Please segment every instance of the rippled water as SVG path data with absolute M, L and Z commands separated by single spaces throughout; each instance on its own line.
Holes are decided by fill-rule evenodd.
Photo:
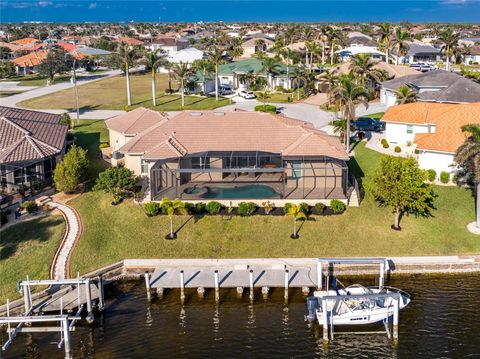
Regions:
M 107 308 L 103 316 L 99 317 L 92 328 L 86 325 L 77 328 L 73 335 L 74 357 L 109 358 L 203 358 L 207 357 L 302 358 L 326 357 L 340 358 L 480 358 L 480 275 L 463 275 L 459 276 L 424 276 L 395 278 L 388 283 L 408 291 L 413 297 L 411 304 L 400 314 L 399 343 L 396 348 L 384 334 L 337 336 L 327 347 L 323 347 L 321 329 L 317 325 L 309 326 L 303 319 L 306 312 L 305 299 L 299 290 L 291 294 L 288 306 L 283 303 L 283 289 L 273 290 L 266 301 L 258 292 L 253 306 L 246 296 L 238 298 L 235 291 L 222 291 L 220 305 L 215 304 L 212 292 L 208 292 L 206 299 L 199 299 L 195 292 L 187 292 L 187 300 L 184 306 L 180 305 L 178 290 L 168 293 L 164 299 L 155 301 L 151 306 L 147 305 L 144 285 L 140 282 L 131 282 L 116 285 L 108 291 L 109 298 Z M 5 358 L 25 357 L 30 358 L 62 358 L 65 352 L 51 343 L 58 340 L 57 334 L 21 334 L 9 351 L 3 354 Z

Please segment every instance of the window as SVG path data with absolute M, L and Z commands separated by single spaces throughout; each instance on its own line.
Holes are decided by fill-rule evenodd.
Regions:
M 148 173 L 148 162 L 146 160 L 142 159 L 141 162 L 141 173 Z
M 407 134 L 413 134 L 413 125 L 407 125 L 407 126 L 406 130 Z
M 210 168 L 210 158 L 208 157 L 192 157 L 192 168 L 195 169 L 206 169 Z

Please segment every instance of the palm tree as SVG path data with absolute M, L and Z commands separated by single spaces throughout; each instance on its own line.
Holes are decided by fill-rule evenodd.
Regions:
M 173 92 L 171 83 L 172 77 L 172 69 L 174 64 L 168 61 L 165 61 L 164 66 L 167 71 L 168 75 L 168 81 L 169 93 L 171 93 Z
M 451 71 L 450 61 L 452 56 L 457 50 L 459 45 L 458 43 L 460 39 L 460 34 L 454 32 L 450 27 L 440 34 L 439 41 L 443 43 L 441 50 L 445 53 L 446 57 L 446 71 Z
M 170 233 L 165 237 L 168 239 L 173 239 L 177 237 L 176 233 L 174 233 L 173 228 L 173 216 L 178 215 L 185 214 L 186 210 L 185 203 L 181 201 L 181 200 L 177 198 L 173 201 L 167 198 L 162 198 L 161 205 L 162 211 L 165 211 L 169 218 L 170 222 Z
M 266 89 L 263 91 L 259 92 L 258 91 L 256 95 L 257 99 L 263 103 L 263 109 L 265 113 L 266 111 L 266 103 L 269 98 L 270 98 L 270 94 Z
M 129 70 L 131 65 L 133 65 L 139 56 L 137 48 L 128 45 L 124 43 L 121 43 L 119 49 L 119 54 L 121 59 L 122 59 L 125 71 L 126 78 L 127 94 L 127 105 L 131 107 L 131 97 L 130 76 Z
M 154 50 L 146 53 L 144 58 L 143 61 L 146 67 L 151 69 L 152 92 L 152 101 L 154 108 L 156 105 L 156 71 L 159 66 L 163 65 L 166 61 L 164 57 L 165 56 L 157 56 L 157 51 Z
M 267 83 L 270 90 L 272 90 L 272 80 L 271 82 L 272 75 L 278 74 L 281 70 L 281 66 L 277 59 L 273 58 L 266 58 L 262 59 L 262 72 L 266 73 L 267 75 Z
M 330 44 L 330 62 L 332 66 L 334 62 L 335 44 L 335 40 L 342 40 L 342 33 L 340 30 L 330 27 L 329 31 L 327 35 L 327 38 Z
M 263 39 L 260 38 L 255 40 L 255 52 L 258 52 L 263 53 L 265 50 L 265 46 L 266 44 L 264 39 Z
M 390 23 L 384 23 L 379 25 L 379 32 L 380 36 L 379 41 L 380 45 L 385 49 L 386 58 L 386 62 L 388 65 L 389 61 L 389 52 L 391 44 L 391 42 L 392 28 Z
M 328 101 L 330 105 L 332 102 L 332 89 L 336 87 L 339 81 L 339 76 L 335 73 L 337 72 L 327 69 L 325 69 L 322 73 L 319 78 L 320 83 L 323 83 L 328 85 Z
M 480 126 L 477 124 L 462 125 L 462 131 L 470 133 L 470 135 L 460 147 L 458 148 L 454 157 L 455 162 L 466 167 L 470 173 L 473 175 L 476 186 L 476 227 L 480 230 Z
M 325 50 L 327 42 L 327 36 L 330 32 L 331 27 L 329 26 L 322 26 L 320 29 L 319 33 L 318 38 L 322 43 L 322 64 L 325 64 Z
M 346 122 L 348 122 L 344 119 L 337 119 L 330 122 L 333 127 L 333 133 L 337 135 L 341 138 L 342 143 L 345 143 L 346 139 L 346 133 L 347 135 L 346 128 Z
M 416 102 L 417 92 L 405 85 L 401 85 L 398 90 L 395 91 L 396 97 L 396 102 L 398 105 L 403 104 L 409 103 Z
M 396 29 L 395 37 L 392 42 L 392 46 L 397 50 L 396 61 L 395 65 L 398 65 L 400 57 L 405 55 L 407 54 L 410 47 L 409 46 L 408 42 L 411 38 L 411 36 L 409 32 L 400 28 Z
M 339 78 L 339 82 L 332 90 L 332 95 L 342 114 L 343 119 L 346 120 L 346 150 L 350 152 L 350 123 L 355 117 L 356 106 L 359 104 L 363 104 L 368 109 L 368 90 L 363 86 L 356 85 L 353 74 L 350 72 L 349 74 L 343 75 Z
M 290 61 L 294 59 L 295 55 L 295 52 L 290 48 L 284 48 L 281 53 L 281 55 L 285 62 L 286 66 L 287 87 L 287 89 L 290 89 Z
M 297 99 L 299 102 L 300 98 L 300 86 L 302 83 L 306 83 L 307 79 L 303 70 L 298 67 L 294 68 L 292 85 L 297 88 Z
M 371 78 L 377 82 L 381 82 L 381 74 L 379 70 L 375 68 L 376 63 L 369 54 L 365 54 L 361 53 L 363 54 L 358 54 L 352 57 L 352 62 L 350 66 L 350 70 L 354 73 L 360 77 L 362 87 L 365 86 L 365 82 L 367 78 Z
M 203 82 L 203 90 L 206 96 L 206 80 L 207 76 L 211 74 L 214 70 L 214 66 L 210 60 L 208 59 L 199 59 L 201 60 L 196 60 L 192 65 L 193 69 L 196 71 L 200 71 L 202 72 Z
M 285 214 L 285 216 L 289 216 L 293 217 L 293 232 L 291 236 L 292 239 L 298 239 L 299 237 L 296 226 L 296 223 L 298 219 L 305 219 L 306 215 L 301 205 L 297 205 L 293 204 L 288 208 L 288 210 Z
M 173 65 L 172 69 L 174 77 L 178 80 L 180 80 L 181 102 L 181 106 L 184 107 L 185 105 L 184 97 L 185 95 L 184 91 L 185 81 L 189 77 L 193 75 L 193 71 L 189 65 L 188 63 L 184 63 L 180 61 L 180 62 Z
M 320 49 L 319 45 L 315 42 L 313 41 L 309 41 L 307 42 L 306 43 L 306 56 L 310 55 L 310 58 L 308 62 L 308 67 L 310 71 L 312 70 L 312 66 L 314 55 L 316 55 L 319 53 Z M 307 62 L 306 65 L 307 67 Z
M 219 98 L 219 75 L 218 77 L 219 66 L 223 61 L 223 54 L 224 50 L 217 46 L 214 46 L 207 54 L 209 59 L 214 66 L 215 74 L 215 97 L 217 102 Z
M 460 53 L 465 64 L 466 64 L 466 56 L 470 54 L 471 53 L 472 45 L 463 43 L 461 48 L 459 50 Z

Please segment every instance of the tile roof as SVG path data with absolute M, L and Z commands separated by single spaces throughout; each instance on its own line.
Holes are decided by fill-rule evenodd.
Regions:
M 141 107 L 120 115 L 109 119 L 105 121 L 106 126 L 109 130 L 113 130 L 128 135 L 135 135 L 147 129 L 160 122 L 162 122 L 169 119 L 158 112 L 145 108 Z
M 305 156 L 327 156 L 348 161 L 348 156 L 337 138 L 330 137 L 324 132 L 314 129 L 311 124 L 277 115 L 239 111 L 226 112 L 212 111 L 185 111 L 168 120 L 161 121 L 145 130 L 120 148 L 121 153 L 142 153 L 147 159 L 160 159 L 181 157 L 186 154 L 199 153 L 209 151 L 258 151 L 280 153 L 284 156 L 296 157 Z
M 120 43 L 124 43 L 130 46 L 138 46 L 143 45 L 143 41 L 141 41 L 137 39 L 129 37 L 120 37 L 115 40 Z
M 35 51 L 15 59 L 13 61 L 16 66 L 24 67 L 29 66 L 37 66 L 43 61 L 44 61 L 47 56 L 48 52 L 48 50 L 42 50 L 40 51 Z
M 464 141 L 468 134 L 461 132 L 461 126 L 468 124 L 480 124 L 480 102 L 468 104 L 444 104 L 421 102 L 401 105 L 390 107 L 381 119 L 386 122 L 417 124 L 435 124 L 435 132 L 415 135 L 414 142 L 419 149 L 429 150 L 454 153 L 457 149 Z
M 0 163 L 20 162 L 38 160 L 60 153 L 64 147 L 68 126 L 60 124 L 60 115 L 0 106 Z
M 415 75 L 409 75 L 399 78 L 383 82 L 381 87 L 391 90 L 397 90 L 401 85 L 406 85 L 412 88 L 436 88 L 436 90 L 430 91 L 423 91 L 417 94 L 417 100 L 422 101 L 449 102 L 452 103 L 465 103 L 478 102 L 480 99 L 480 84 L 465 78 L 458 74 L 441 70 L 432 71 Z
M 17 39 L 19 40 L 11 41 L 10 43 L 21 46 L 26 46 L 24 45 L 40 42 L 38 39 L 30 37 L 26 37 L 28 38 Z

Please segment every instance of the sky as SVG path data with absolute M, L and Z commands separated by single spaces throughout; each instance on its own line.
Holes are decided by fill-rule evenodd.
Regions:
M 47 22 L 133 21 L 166 22 L 216 21 L 235 22 L 257 21 L 296 22 L 352 22 L 381 21 L 398 22 L 402 21 L 419 22 L 473 22 L 480 23 L 480 0 L 409 0 L 403 1 L 391 0 L 243 0 L 44 0 L 0 0 L 0 22 L 42 21 Z

